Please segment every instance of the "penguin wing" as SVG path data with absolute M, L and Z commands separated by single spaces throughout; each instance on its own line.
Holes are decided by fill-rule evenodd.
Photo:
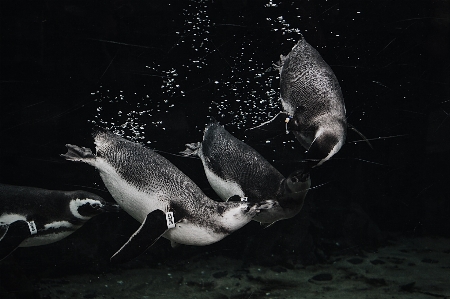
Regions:
M 11 253 L 26 239 L 31 236 L 30 228 L 26 220 L 19 220 L 9 224 L 0 226 L 0 234 L 3 230 L 3 234 L 0 237 L 0 261 L 7 257 Z
M 248 136 L 247 137 L 251 140 L 258 140 L 267 139 L 280 134 L 282 132 L 286 131 L 287 127 L 286 126 L 286 119 L 290 118 L 287 112 L 280 112 L 270 120 L 263 123 L 255 127 L 250 128 L 245 130 Z
M 148 214 L 139 228 L 130 238 L 111 258 L 111 262 L 116 263 L 121 263 L 129 261 L 145 252 L 149 248 L 169 229 L 166 214 L 161 210 L 155 210 Z

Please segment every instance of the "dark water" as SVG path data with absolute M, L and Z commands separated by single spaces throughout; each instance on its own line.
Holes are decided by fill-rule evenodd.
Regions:
M 292 257 L 305 264 L 320 262 L 333 253 L 379 246 L 385 241 L 388 231 L 415 236 L 428 235 L 449 236 L 450 105 L 449 70 L 449 3 L 444 1 L 163 1 L 1 1 L 0 136 L 0 182 L 62 190 L 85 189 L 112 201 L 94 168 L 65 161 L 58 155 L 65 152 L 66 142 L 92 148 L 91 130 L 96 125 L 111 129 L 129 139 L 143 143 L 159 151 L 188 175 L 211 197 L 215 197 L 206 180 L 199 160 L 183 158 L 173 155 L 184 149 L 184 143 L 199 141 L 208 116 L 214 116 L 235 136 L 245 139 L 245 129 L 268 120 L 282 109 L 279 100 L 279 74 L 271 67 L 281 54 L 287 54 L 302 33 L 308 42 L 317 49 L 336 74 L 344 94 L 348 121 L 372 141 L 373 150 L 355 133 L 349 132 L 347 143 L 335 157 L 311 174 L 313 188 L 308 195 L 304 210 L 296 218 L 283 221 L 262 232 L 256 223 L 252 223 L 219 243 L 205 248 L 186 247 L 174 254 L 167 241 L 160 241 L 138 262 L 146 265 L 203 253 L 238 257 L 249 263 L 271 258 L 279 261 Z M 88 271 L 107 271 L 109 258 L 139 225 L 125 213 L 118 216 L 102 215 L 92 220 L 72 236 L 53 245 L 17 250 L 12 257 L 21 269 L 40 272 L 44 269 L 47 276 Z M 270 140 L 247 141 L 285 175 L 296 169 L 303 149 L 291 136 L 282 134 Z

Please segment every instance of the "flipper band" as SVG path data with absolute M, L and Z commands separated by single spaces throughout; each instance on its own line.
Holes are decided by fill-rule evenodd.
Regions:
M 286 134 L 289 134 L 288 125 L 289 122 L 292 117 L 291 116 L 287 116 L 289 117 L 285 118 L 285 126 Z
M 27 224 L 28 224 L 31 235 L 37 234 L 37 229 L 34 221 L 30 221 L 29 223 L 27 220 Z
M 174 228 L 175 226 L 175 222 L 173 214 L 173 212 L 167 212 L 166 215 L 167 226 L 170 230 L 170 228 Z

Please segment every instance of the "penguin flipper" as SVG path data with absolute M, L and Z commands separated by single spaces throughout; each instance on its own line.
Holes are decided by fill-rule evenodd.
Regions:
M 149 248 L 169 229 L 167 225 L 166 214 L 161 210 L 155 210 L 148 214 L 141 225 L 138 229 L 129 239 L 111 258 L 111 263 L 121 263 L 129 261 L 145 252 Z
M 285 61 L 287 57 L 288 56 L 280 55 L 280 60 L 274 63 L 273 62 L 273 66 L 274 70 L 280 71 L 279 72 L 281 75 L 281 71 Z
M 274 118 L 255 127 L 250 128 L 245 130 L 247 137 L 251 140 L 257 140 L 266 139 L 274 136 L 279 134 L 284 131 L 286 132 L 287 124 L 286 119 L 290 118 L 286 112 L 279 112 Z M 271 134 L 273 136 L 267 136 Z
M 9 224 L 0 226 L 0 261 L 7 257 L 10 254 L 26 239 L 31 236 L 30 229 L 28 223 L 24 220 L 19 220 Z

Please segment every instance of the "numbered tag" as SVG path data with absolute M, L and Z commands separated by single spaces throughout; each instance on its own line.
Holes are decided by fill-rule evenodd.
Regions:
M 175 222 L 173 214 L 173 212 L 167 212 L 166 215 L 167 226 L 170 230 L 170 228 L 174 228 L 175 226 Z
M 248 201 L 248 197 L 241 197 L 241 202 L 247 202 Z
M 34 221 L 31 221 L 26 223 L 28 224 L 31 235 L 37 234 L 37 229 Z

